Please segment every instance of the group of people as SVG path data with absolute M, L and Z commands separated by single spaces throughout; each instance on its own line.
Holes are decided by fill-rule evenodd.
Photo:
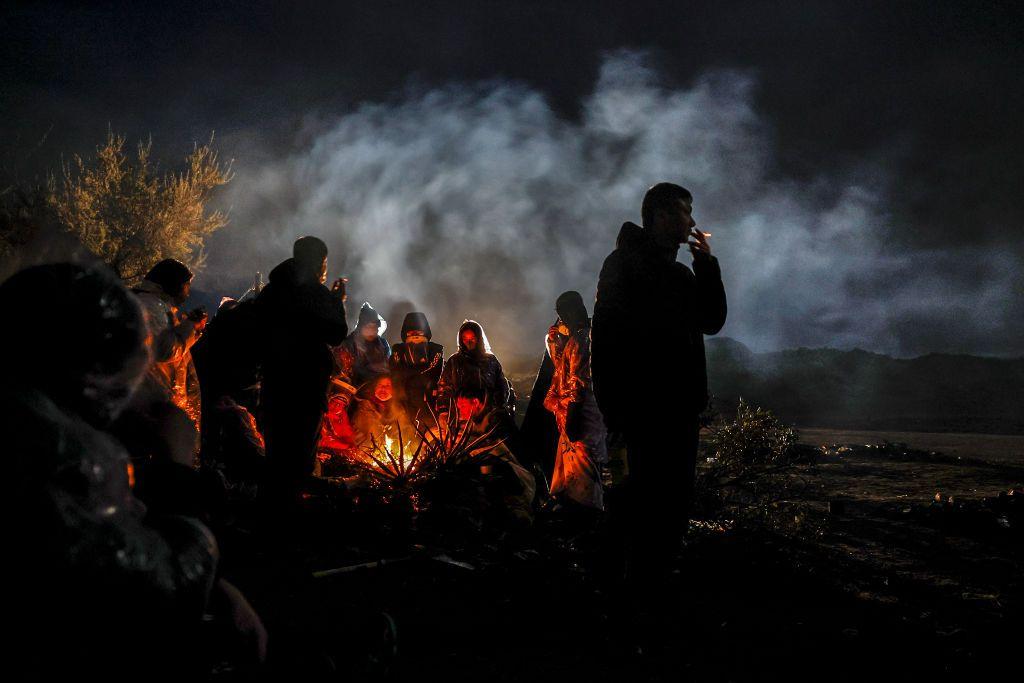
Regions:
M 23 323 L 18 331 L 0 338 L 5 357 L 13 360 L 0 407 L 18 486 L 12 510 L 34 510 L 54 528 L 20 540 L 34 560 L 25 564 L 25 582 L 54 581 L 54 600 L 92 608 L 107 600 L 130 617 L 138 607 L 124 591 L 134 585 L 161 605 L 159 627 L 168 629 L 204 610 L 216 592 L 239 630 L 261 649 L 267 635 L 243 596 L 218 574 L 216 540 L 206 526 L 196 476 L 200 462 L 217 462 L 257 482 L 259 499 L 272 513 L 287 517 L 314 471 L 324 472 L 370 440 L 390 433 L 423 434 L 468 426 L 480 434 L 494 434 L 493 445 L 521 481 L 520 495 L 532 500 L 538 488 L 549 502 L 598 510 L 606 507 L 600 472 L 612 442 L 625 444 L 629 470 L 621 516 L 629 530 L 628 575 L 637 583 L 656 583 L 681 535 L 691 500 L 701 411 L 708 401 L 703 335 L 716 333 L 725 324 L 726 300 L 717 260 L 711 254 L 707 234 L 694 228 L 691 193 L 676 184 L 660 183 L 647 190 L 642 207 L 643 226 L 625 223 L 600 273 L 593 319 L 578 291 L 566 291 L 555 300 L 556 323 L 547 331 L 545 356 L 521 435 L 514 419 L 516 396 L 478 321 L 466 320 L 458 330 L 456 352 L 446 358 L 423 312 L 409 312 L 393 349 L 383 337 L 387 323 L 367 302 L 351 330 L 346 315 L 346 280 L 326 284 L 328 247 L 316 236 L 297 239 L 292 256 L 271 271 L 266 287 L 238 301 L 225 301 L 212 321 L 201 308 L 185 312 L 193 273 L 180 261 L 162 260 L 131 290 L 103 269 L 61 264 L 26 269 L 0 285 L 0 309 L 6 319 Z M 693 270 L 675 260 L 683 244 L 693 253 Z M 65 628 L 86 627 L 70 620 Z

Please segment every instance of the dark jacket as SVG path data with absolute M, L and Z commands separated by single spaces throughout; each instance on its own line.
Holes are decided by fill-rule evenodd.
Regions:
M 345 341 L 348 329 L 343 301 L 318 281 L 298 281 L 294 260 L 289 258 L 271 271 L 268 282 L 256 300 L 265 337 L 262 349 L 262 388 L 264 404 L 269 407 L 279 402 L 314 401 L 323 408 L 326 404 L 326 392 L 333 365 L 330 347 Z
M 482 329 L 478 323 L 469 320 L 460 327 L 459 342 L 459 351 L 448 358 L 439 377 L 437 396 L 438 412 L 447 412 L 449 405 L 457 398 L 460 387 L 470 385 L 482 387 L 486 392 L 488 409 L 501 409 L 513 415 L 515 408 L 515 395 L 498 359 L 491 353 Z M 474 352 L 462 347 L 461 334 L 467 327 L 475 330 L 478 340 L 478 347 Z
M 390 361 L 390 369 L 396 397 L 410 419 L 415 419 L 418 413 L 421 419 L 430 420 L 426 405 L 433 406 L 435 393 L 443 366 L 443 346 L 431 341 L 431 330 L 424 314 L 415 312 L 407 315 L 403 323 L 402 332 L 403 340 L 409 331 L 417 329 L 423 332 L 428 341 L 420 343 L 400 343 L 393 346 Z
M 392 351 L 387 341 L 381 336 L 369 342 L 363 337 L 360 329 L 355 329 L 334 351 L 334 355 L 338 377 L 347 383 L 357 387 L 379 376 L 389 373 L 389 361 Z
M 595 393 L 609 429 L 619 430 L 647 419 L 655 412 L 661 416 L 699 414 L 707 404 L 707 378 L 703 334 L 714 335 L 724 326 L 727 311 L 726 298 L 717 259 L 712 256 L 695 257 L 692 270 L 678 261 L 668 261 L 640 226 L 627 222 L 621 228 L 615 249 L 605 260 L 599 278 L 592 330 L 592 370 Z

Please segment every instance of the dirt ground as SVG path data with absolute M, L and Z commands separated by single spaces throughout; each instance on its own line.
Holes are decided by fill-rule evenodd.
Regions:
M 812 444 L 905 442 L 911 449 L 835 449 L 798 473 L 807 486 L 797 503 L 814 523 L 792 533 L 754 529 L 694 530 L 684 542 L 671 584 L 637 616 L 635 595 L 623 594 L 615 572 L 614 539 L 607 525 L 543 515 L 529 533 L 466 547 L 447 547 L 443 540 L 425 544 L 375 513 L 323 508 L 312 510 L 301 534 L 267 545 L 239 532 L 225 542 L 227 568 L 264 616 L 271 635 L 274 673 L 314 680 L 585 681 L 764 680 L 971 677 L 1019 666 L 1019 642 L 1024 629 L 1024 539 L 1017 515 L 1012 524 L 984 502 L 1024 482 L 1024 461 L 1016 460 L 1022 439 L 957 435 L 874 434 L 804 430 L 803 439 Z M 397 650 L 380 645 L 386 621 L 395 624 Z M 227 664 L 216 671 L 218 681 L 238 676 Z M 323 570 L 361 564 L 372 566 L 324 575 Z M 931 454 L 938 444 L 958 447 L 954 454 Z

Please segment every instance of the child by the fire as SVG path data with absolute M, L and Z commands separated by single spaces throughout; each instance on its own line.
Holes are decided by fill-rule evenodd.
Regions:
M 360 388 L 350 412 L 356 446 L 370 445 L 372 440 L 380 442 L 386 437 L 397 440 L 400 428 L 404 442 L 409 442 L 416 434 L 415 429 L 398 407 L 394 399 L 393 385 L 390 376 L 383 374 Z

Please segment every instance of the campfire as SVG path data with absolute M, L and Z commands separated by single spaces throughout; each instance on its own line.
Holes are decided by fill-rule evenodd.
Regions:
M 427 428 L 420 420 L 415 424 L 415 435 L 404 434 L 401 426 L 396 424 L 393 429 L 384 428 L 379 435 L 371 435 L 367 441 L 348 453 L 347 460 L 355 469 L 369 478 L 372 484 L 382 487 L 397 489 L 413 486 L 440 473 L 473 462 L 478 456 L 479 447 L 484 444 L 494 447 L 504 442 L 503 438 L 492 444 L 489 440 L 496 428 L 474 436 L 470 429 L 470 421 L 460 421 L 457 408 L 453 407 L 449 414 L 454 417 L 451 428 Z M 431 411 L 434 424 L 442 424 L 437 414 Z

